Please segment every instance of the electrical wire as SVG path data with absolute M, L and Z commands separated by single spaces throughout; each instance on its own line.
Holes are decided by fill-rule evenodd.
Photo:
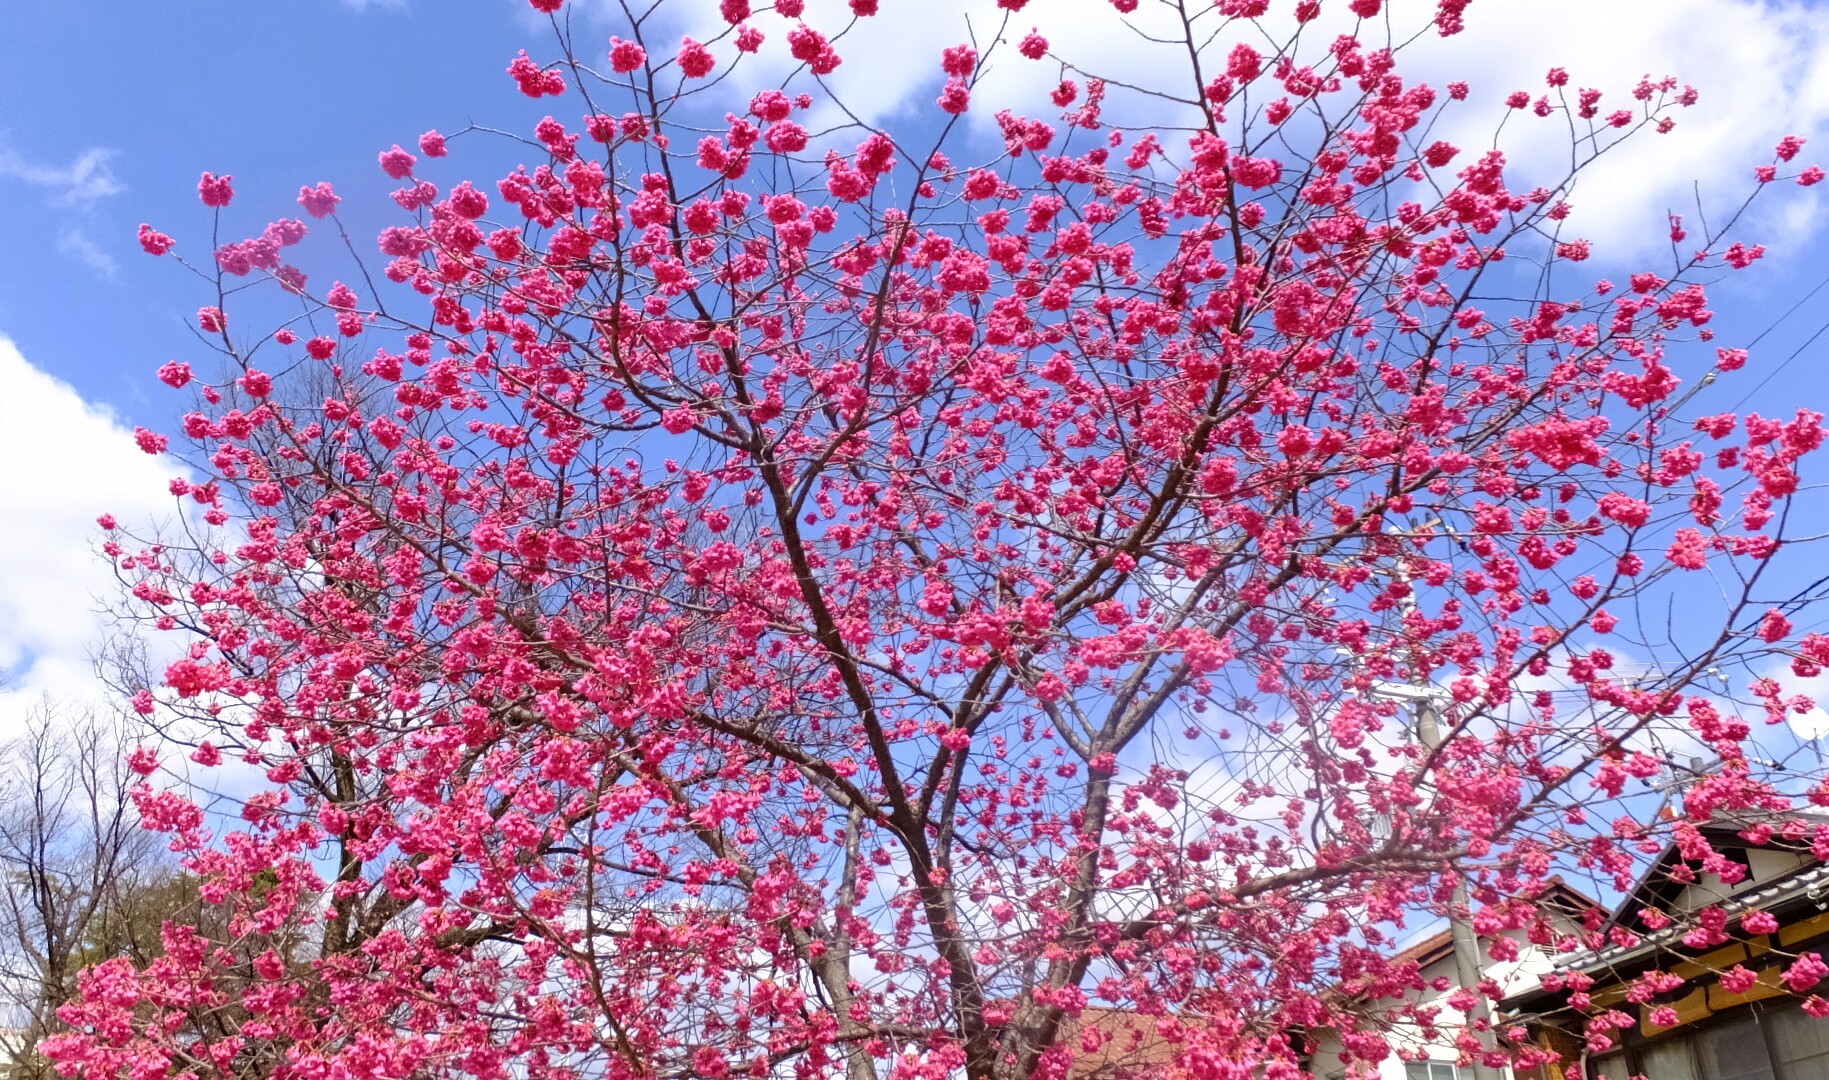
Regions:
M 1812 344 L 1829 330 L 1829 321 L 1825 321 L 1820 327 L 1754 386 L 1729 410 L 1736 413 L 1759 391 L 1767 385 Z M 1826 276 L 1794 303 L 1749 343 L 1749 347 L 1755 346 L 1820 291 L 1829 285 L 1829 275 Z

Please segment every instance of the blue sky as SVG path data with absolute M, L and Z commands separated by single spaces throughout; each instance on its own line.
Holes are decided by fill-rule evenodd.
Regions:
M 5 5 L 0 20 L 9 58 L 0 68 L 0 224 L 9 250 L 0 263 L 0 346 L 0 371 L 9 386 L 0 409 L 0 496 L 14 520 L 0 538 L 0 671 L 13 675 L 13 696 L 80 685 L 84 644 L 99 635 L 88 598 L 108 585 L 88 550 L 97 513 L 154 514 L 166 503 L 160 469 L 131 447 L 131 427 L 170 428 L 183 401 L 152 377 L 167 359 L 208 360 L 188 329 L 207 290 L 169 260 L 144 256 L 133 237 L 142 220 L 171 233 L 203 259 L 209 221 L 194 192 L 201 170 L 233 174 L 237 195 L 225 241 L 253 233 L 273 217 L 296 216 L 299 185 L 329 179 L 345 197 L 344 214 L 359 247 L 395 217 L 375 154 L 431 128 L 454 132 L 471 119 L 524 130 L 549 109 L 569 117 L 574 99 L 528 103 L 502 72 L 519 48 L 549 60 L 557 46 L 522 0 L 452 0 L 97 3 Z M 1751 164 L 1788 130 L 1815 137 L 1804 158 L 1829 161 L 1829 10 L 1821 4 L 1729 0 L 1484 0 L 1472 9 L 1469 34 L 1418 56 L 1422 68 L 1476 79 L 1475 95 L 1538 83 L 1549 63 L 1567 64 L 1579 82 L 1625 88 L 1647 69 L 1669 70 L 1703 89 L 1703 103 L 1672 136 L 1632 151 L 1577 194 L 1579 230 L 1597 240 L 1601 257 L 1655 255 L 1665 208 L 1685 209 L 1698 182 L 1711 208 L 1745 189 Z M 885 14 L 856 39 L 833 83 L 866 118 L 889 118 L 934 95 L 939 47 L 963 39 L 958 0 L 885 0 Z M 1773 251 L 1759 269 L 1718 291 L 1716 328 L 1724 344 L 1750 341 L 1829 273 L 1822 191 L 1776 191 L 1751 228 Z M 1750 406 L 1772 412 L 1807 406 L 1829 411 L 1828 334 L 1756 393 Z M 1739 385 L 1751 388 L 1829 318 L 1829 287 L 1763 340 Z M 1023 13 L 1076 55 L 1112 47 L 1109 39 L 1075 27 L 1074 11 L 1098 0 L 1039 0 Z M 474 154 L 466 146 L 439 179 L 472 176 L 489 187 L 502 145 Z M 1015 94 L 1040 73 L 1009 67 L 994 74 Z M 602 41 L 609 31 L 581 12 L 580 42 Z
M 40 367 L 57 374 L 83 395 L 137 420 L 159 420 L 171 403 L 147 377 L 157 364 L 187 348 L 186 316 L 200 301 L 195 282 L 138 252 L 132 230 L 146 220 L 194 243 L 205 222 L 194 198 L 195 178 L 203 169 L 234 174 L 243 225 L 296 211 L 291 199 L 299 184 L 328 178 L 344 193 L 356 226 L 379 220 L 388 183 L 374 166 L 376 152 L 434 126 L 449 131 L 473 117 L 492 122 L 541 112 L 519 99 L 501 72 L 518 47 L 551 57 L 551 36 L 518 0 L 399 0 L 390 3 L 301 0 L 280 4 L 176 0 L 167 4 L 92 3 L 7 6 L 0 33 L 12 47 L 0 74 L 0 198 L 11 257 L 0 263 L 0 330 Z M 1761 327 L 1814 280 L 1815 259 L 1799 244 L 1785 268 L 1768 272 L 1723 312 L 1723 327 Z M 1724 13 L 1761 5 L 1686 1 L 1660 6 Z M 1693 162 L 1717 139 L 1707 133 L 1688 140 Z M 1517 8 L 1524 0 L 1487 0 L 1476 12 Z M 1708 98 L 1733 90 L 1702 82 Z M 1568 37 L 1550 55 L 1576 51 Z M 1797 86 L 1801 106 L 1814 88 Z
M 174 402 L 147 376 L 163 359 L 187 348 L 186 314 L 200 304 L 197 282 L 138 251 L 133 230 L 149 220 L 196 246 L 208 224 L 194 196 L 200 170 L 234 174 L 242 220 L 257 230 L 269 216 L 299 216 L 292 199 L 300 184 L 330 178 L 349 196 L 349 207 L 374 209 L 390 186 L 375 166 L 375 153 L 435 125 L 448 127 L 517 102 L 502 70 L 519 44 L 541 36 L 506 2 L 353 8 L 330 0 L 260 4 L 182 0 L 169 4 L 9 5 L 0 23 L 11 56 L 0 69 L 0 174 L 12 254 L 0 270 L 0 330 L 36 363 L 135 420 L 159 420 Z M 31 183 L 5 164 L 23 163 L 46 174 L 86 161 L 94 163 L 74 199 L 61 179 Z

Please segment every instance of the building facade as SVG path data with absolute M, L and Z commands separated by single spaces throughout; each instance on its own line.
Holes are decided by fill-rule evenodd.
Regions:
M 1643 1074 L 1648 1080 L 1829 1080 L 1829 1022 L 1810 1013 L 1829 1010 L 1815 995 L 1812 955 L 1829 954 L 1829 828 L 1829 819 L 1809 814 L 1778 817 L 1725 817 L 1694 829 L 1665 850 L 1604 927 L 1609 946 L 1563 958 L 1547 977 L 1500 1002 L 1506 1021 L 1525 1028 L 1539 1045 L 1556 1050 L 1562 1062 L 1544 1066 L 1545 1080 L 1622 1080 Z
M 1368 1001 L 1356 1010 L 1392 1051 L 1378 1061 L 1364 1060 L 1338 1032 L 1324 1029 L 1307 1033 L 1312 1048 L 1307 1067 L 1320 1080 L 1475 1080 L 1469 1057 L 1455 1039 L 1466 1027 L 1466 1014 L 1452 1003 L 1458 988 L 1451 933 L 1445 929 L 1391 956 L 1391 966 L 1416 965 L 1416 976 L 1409 991 L 1400 998 Z M 1540 978 L 1557 967 L 1555 946 L 1533 942 L 1523 930 L 1508 930 L 1499 935 L 1513 940 L 1516 960 L 1490 960 L 1484 947 L 1491 939 L 1482 939 L 1482 979 L 1497 986 L 1501 994 L 1510 997 L 1537 988 Z M 1597 906 L 1593 899 L 1558 883 L 1538 901 L 1560 939 L 1580 932 L 1582 916 Z M 1434 1017 L 1427 1029 L 1408 1017 L 1412 1010 Z M 1514 1077 L 1510 1070 L 1501 1070 L 1507 1080 L 1537 1080 L 1535 1071 Z

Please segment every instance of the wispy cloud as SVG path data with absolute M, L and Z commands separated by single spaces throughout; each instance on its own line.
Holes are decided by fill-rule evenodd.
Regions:
M 116 151 L 99 147 L 84 150 L 67 165 L 48 165 L 28 160 L 9 147 L 0 144 L 0 176 L 45 189 L 51 193 L 50 203 L 54 206 L 81 209 L 91 206 L 98 200 L 119 194 L 126 190 L 114 174 L 111 163 Z
M 24 155 L 0 140 L 0 181 L 15 181 L 44 192 L 48 205 L 57 211 L 56 251 L 60 254 L 84 266 L 101 278 L 112 278 L 117 270 L 116 259 L 93 239 L 89 226 L 94 223 L 97 204 L 127 190 L 111 167 L 117 152 L 101 146 L 84 149 L 65 165 L 47 164 Z
M 113 278 L 117 269 L 117 263 L 113 256 L 96 244 L 79 225 L 66 225 L 58 231 L 57 248 L 59 252 L 84 264 L 102 278 Z

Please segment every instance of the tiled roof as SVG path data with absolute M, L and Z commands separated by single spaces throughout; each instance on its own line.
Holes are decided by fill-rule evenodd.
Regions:
M 1829 897 L 1829 863 L 1816 865 L 1766 884 L 1729 896 L 1719 905 L 1730 918 L 1740 913 L 1765 909 L 1820 890 Z M 1558 961 L 1556 969 L 1587 972 L 1625 962 L 1656 950 L 1673 947 L 1691 927 L 1679 921 L 1660 930 L 1641 935 L 1636 944 L 1575 953 Z
M 1092 1006 L 1085 1009 L 1080 1016 L 1066 1022 L 1061 1035 L 1061 1043 L 1075 1047 L 1074 1059 L 1068 1073 L 1071 1080 L 1122 1080 L 1129 1077 L 1151 1075 L 1173 1061 L 1175 1047 L 1158 1032 L 1156 1018 L 1125 1009 Z M 1089 1053 L 1078 1049 L 1081 1033 L 1090 1027 L 1099 1031 L 1105 1037 L 1098 1050 Z

